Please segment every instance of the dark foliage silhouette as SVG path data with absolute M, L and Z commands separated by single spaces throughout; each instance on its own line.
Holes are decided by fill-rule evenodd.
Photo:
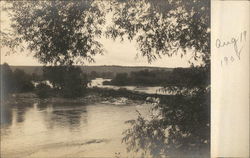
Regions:
M 203 0 L 183 0 L 169 1 L 161 0 L 157 1 L 151 0 L 136 1 L 128 0 L 118 0 L 113 3 L 113 24 L 106 33 L 109 38 L 125 40 L 123 39 L 136 40 L 139 49 L 142 56 L 147 56 L 149 63 L 163 56 L 184 55 L 188 54 L 192 56 L 190 62 L 192 69 L 185 71 L 182 69 L 176 69 L 170 79 L 176 85 L 168 86 L 170 85 L 163 86 L 162 90 L 176 94 L 172 99 L 165 99 L 161 98 L 159 102 L 156 102 L 153 110 L 158 112 L 158 115 L 153 115 L 151 119 L 147 120 L 140 115 L 137 120 L 128 121 L 132 126 L 124 132 L 123 142 L 128 145 L 128 151 L 142 152 L 142 157 L 149 155 L 152 157 L 179 156 L 183 157 L 194 156 L 202 156 L 209 157 L 210 131 L 210 63 L 210 2 Z M 201 63 L 198 67 L 194 67 L 192 63 L 199 60 Z
M 32 76 L 27 74 L 22 70 L 18 69 L 16 69 L 13 73 L 13 79 L 14 77 L 13 81 L 14 79 L 13 87 L 15 92 L 28 92 L 33 90 L 34 88 L 34 86 L 31 81 L 32 81 Z
M 31 81 L 32 81 L 32 79 L 31 75 L 26 74 L 23 70 L 17 69 L 13 71 L 12 71 L 10 67 L 7 63 L 3 63 L 5 64 L 1 65 L 1 93 L 3 98 L 4 98 L 9 95 L 8 94 L 12 93 L 27 92 L 34 90 L 34 86 Z
M 2 33 L 3 39 L 2 44 L 11 47 L 13 51 L 19 48 L 23 49 L 25 42 L 26 48 L 34 52 L 34 56 L 43 64 L 63 65 L 70 65 L 74 63 L 82 63 L 86 60 L 92 62 L 94 55 L 103 53 L 102 44 L 95 39 L 101 36 L 101 27 L 105 20 L 104 12 L 98 7 L 99 3 L 97 3 L 93 0 L 69 1 L 62 1 L 55 0 L 51 1 L 9 1 L 5 7 L 5 9 L 9 11 L 12 23 L 11 27 L 14 31 L 10 33 Z
M 62 95 L 63 96 L 69 98 L 77 97 L 81 96 L 85 94 L 88 82 L 87 75 L 83 73 L 80 67 L 72 66 L 48 66 L 43 68 L 44 75 L 44 79 L 45 79 L 49 80 L 52 84 L 54 89 L 58 90 Z
M 1 88 L 0 86 L 1 90 L 0 88 L 1 92 L 1 98 L 5 98 L 9 93 L 13 92 L 13 90 L 12 86 L 14 81 L 13 80 L 13 74 L 11 69 L 7 63 L 4 63 L 1 67 Z
M 51 96 L 52 92 L 52 90 L 50 86 L 44 83 L 39 83 L 36 88 L 35 91 L 36 95 L 40 98 L 47 98 Z

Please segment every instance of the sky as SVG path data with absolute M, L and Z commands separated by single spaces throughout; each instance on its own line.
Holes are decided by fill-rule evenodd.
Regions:
M 188 62 L 191 56 L 185 56 L 182 58 L 179 56 L 175 56 L 171 57 L 163 56 L 162 58 L 152 62 L 153 63 L 148 63 L 146 58 L 136 54 L 140 54 L 141 53 L 137 50 L 137 46 L 135 41 L 130 42 L 126 40 L 122 42 L 118 41 L 115 41 L 111 39 L 101 38 L 100 41 L 103 44 L 105 52 L 104 55 L 97 55 L 94 57 L 95 63 L 84 63 L 87 65 L 110 65 L 133 66 L 143 66 L 166 67 L 189 67 L 190 65 Z M 31 66 L 38 65 L 42 65 L 37 59 L 33 57 L 32 53 L 27 50 L 23 52 L 7 55 L 6 56 L 7 48 L 1 48 L 1 64 L 6 62 L 10 65 L 27 65 Z M 9 28 L 10 21 L 6 13 L 2 11 L 1 7 L 1 31 L 4 31 Z M 186 54 L 191 54 L 190 52 Z

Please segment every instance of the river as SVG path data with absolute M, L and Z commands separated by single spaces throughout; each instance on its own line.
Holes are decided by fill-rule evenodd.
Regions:
M 136 110 L 140 111 L 143 115 L 147 115 L 151 105 L 121 104 L 102 103 L 90 104 L 52 104 L 46 103 L 42 104 L 36 103 L 17 103 L 12 105 L 3 105 L 1 108 L 1 157 L 6 158 L 11 157 L 27 157 L 40 158 L 63 157 L 115 157 L 116 153 L 120 153 L 121 156 L 128 156 L 126 152 L 126 146 L 121 143 L 122 135 L 123 130 L 129 127 L 129 125 L 124 123 L 125 121 L 136 118 L 137 116 Z
M 103 82 L 106 81 L 111 81 L 111 79 L 96 78 L 96 79 L 91 80 L 91 84 L 90 82 L 89 87 L 94 87 L 105 88 L 118 90 L 118 89 L 122 88 L 133 91 L 145 93 L 150 94 L 155 94 L 167 95 L 171 94 L 165 91 L 161 91 L 162 87 L 158 86 L 123 86 L 107 85 L 103 85 Z

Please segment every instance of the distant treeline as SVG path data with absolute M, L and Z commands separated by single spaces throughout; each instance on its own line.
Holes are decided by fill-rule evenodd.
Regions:
M 97 73 L 96 71 L 92 71 L 86 75 L 79 66 L 49 66 L 43 67 L 42 72 L 43 70 L 42 76 L 35 73 L 29 74 L 20 69 L 12 70 L 9 65 L 5 63 L 6 64 L 1 65 L 1 90 L 2 96 L 13 93 L 28 92 L 35 92 L 39 97 L 43 98 L 51 96 L 60 96 L 64 97 L 71 98 L 82 96 L 86 94 L 87 90 L 87 85 L 91 80 L 99 77 L 104 78 L 111 78 L 111 81 L 105 81 L 104 84 L 123 86 L 131 85 L 136 86 L 157 86 L 182 85 L 186 87 L 200 84 L 200 82 L 210 82 L 208 79 L 209 77 L 207 72 L 203 69 L 192 67 L 194 68 L 175 68 L 171 71 L 161 70 L 152 70 L 146 69 L 138 71 L 133 71 L 129 73 L 117 73 L 115 76 L 114 73 L 110 72 Z
M 35 73 L 29 74 L 20 69 L 15 69 L 14 72 L 6 62 L 1 67 L 1 97 L 5 98 L 7 96 L 14 93 L 31 92 L 35 92 L 40 98 L 44 98 L 52 96 L 60 96 L 68 98 L 72 98 L 82 96 L 86 94 L 86 89 L 89 81 L 86 74 L 83 73 L 80 67 L 70 66 L 52 66 L 43 68 L 43 75 L 38 75 Z
M 38 75 L 35 73 L 29 74 L 20 69 L 15 69 L 14 72 L 6 62 L 5 64 L 1 65 L 1 93 L 4 98 L 10 94 L 17 93 L 30 92 L 34 92 L 40 98 L 56 97 L 59 96 L 67 98 L 72 98 L 84 96 L 88 93 L 97 93 L 102 96 L 109 97 L 109 96 L 116 97 L 127 97 L 133 99 L 140 99 L 137 97 L 147 97 L 148 95 L 129 91 L 125 89 L 116 90 L 102 89 L 100 88 L 88 89 L 87 86 L 90 80 L 87 76 L 87 74 L 83 73 L 79 67 L 71 66 L 51 66 L 43 67 L 43 75 Z M 91 74 L 91 78 L 100 77 L 98 73 L 92 72 Z M 130 74 L 137 76 L 137 73 L 141 74 L 141 72 L 133 72 Z
M 204 70 L 199 68 L 194 67 L 192 68 L 174 68 L 173 71 L 155 70 L 151 71 L 147 69 L 141 71 L 133 72 L 129 73 L 131 74 L 125 73 L 119 73 L 110 81 L 106 81 L 102 84 L 107 85 L 128 86 L 159 86 L 178 85 L 189 86 L 190 83 L 195 85 L 196 84 L 200 84 L 200 81 L 208 82 L 207 79 L 209 74 L 205 71 Z
M 35 87 L 34 86 L 32 82 L 32 80 L 34 80 L 33 75 L 30 75 L 26 73 L 22 70 L 20 69 L 14 69 L 16 70 L 12 71 L 9 65 L 5 63 L 1 66 L 1 96 L 5 97 L 8 94 L 12 93 L 27 92 L 34 90 Z
M 96 78 L 113 79 L 115 75 L 115 73 L 111 72 L 107 71 L 109 72 L 102 72 L 92 71 L 88 73 L 87 73 L 80 68 L 81 67 L 75 66 L 74 67 L 80 71 L 82 72 L 80 73 L 84 73 L 89 81 Z M 64 66 L 45 66 L 47 67 L 43 67 L 42 71 L 43 73 L 41 74 L 33 73 L 30 75 L 35 76 L 33 78 L 38 81 L 41 80 L 45 80 L 46 78 L 46 74 L 44 74 L 48 72 L 45 72 L 50 70 L 55 72 L 56 73 L 60 73 L 64 72 L 62 70 L 66 67 Z
M 132 71 L 130 74 L 126 73 L 117 73 L 115 77 L 110 81 L 106 81 L 102 84 L 109 85 L 125 86 L 127 85 L 146 86 L 155 86 L 162 85 L 167 79 L 168 81 L 171 74 L 171 71 L 157 70 L 153 70 L 151 71 L 147 69 L 144 70 L 138 71 Z
M 128 74 L 133 71 L 140 71 L 145 69 L 152 70 L 159 70 L 172 71 L 172 68 L 155 67 L 137 66 L 118 66 L 114 65 L 108 66 L 109 65 L 104 65 L 102 66 L 78 66 L 76 67 L 80 67 L 83 72 L 84 73 L 91 77 L 94 76 L 94 77 L 109 78 L 113 77 L 118 73 L 128 73 Z M 24 71 L 26 73 L 31 75 L 34 73 L 39 76 L 42 76 L 43 72 L 43 66 L 10 66 L 13 72 L 16 69 L 20 69 Z

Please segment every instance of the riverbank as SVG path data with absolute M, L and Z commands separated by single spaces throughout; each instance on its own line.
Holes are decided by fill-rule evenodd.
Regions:
M 109 97 L 103 97 L 99 95 L 93 94 L 89 94 L 85 96 L 72 99 L 68 98 L 56 97 L 42 98 L 38 98 L 36 94 L 32 92 L 28 93 L 23 93 L 13 94 L 6 99 L 3 103 L 4 104 L 10 104 L 29 103 L 83 103 L 87 104 L 98 103 L 115 103 L 113 104 L 119 103 L 128 104 L 136 101 L 129 99 L 128 99 L 124 97 L 115 97 L 117 98 Z M 137 100 L 137 102 L 143 102 L 138 100 Z
M 11 104 L 32 103 L 52 103 L 62 104 L 66 103 L 83 104 L 90 104 L 101 103 L 105 104 L 124 105 L 136 105 L 134 104 L 141 105 L 145 103 L 145 102 L 149 102 L 153 101 L 149 98 L 158 98 L 167 99 L 173 97 L 172 95 L 150 94 L 140 92 L 132 91 L 126 89 L 122 89 L 122 88 L 117 90 L 105 88 L 101 88 L 96 87 L 92 88 L 88 88 L 86 93 L 84 96 L 75 98 L 65 98 L 55 93 L 50 95 L 50 97 L 44 98 L 39 98 L 37 94 L 35 92 L 21 93 L 17 93 L 9 95 L 10 96 L 4 100 L 6 101 L 2 101 L 2 104 Z
M 4 104 L 8 104 L 29 103 L 79 103 L 84 103 L 88 104 L 97 103 L 121 104 L 130 104 L 134 103 L 138 104 L 142 104 L 146 101 L 148 97 L 161 97 L 161 95 L 157 94 L 149 94 L 131 91 L 130 90 L 122 89 L 116 90 L 104 88 L 100 88 L 94 87 L 96 88 L 89 88 L 84 96 L 75 98 L 64 98 L 60 96 L 54 95 L 51 96 L 46 98 L 40 98 L 37 96 L 35 92 L 21 93 L 17 93 L 9 95 L 9 96 L 4 102 Z

